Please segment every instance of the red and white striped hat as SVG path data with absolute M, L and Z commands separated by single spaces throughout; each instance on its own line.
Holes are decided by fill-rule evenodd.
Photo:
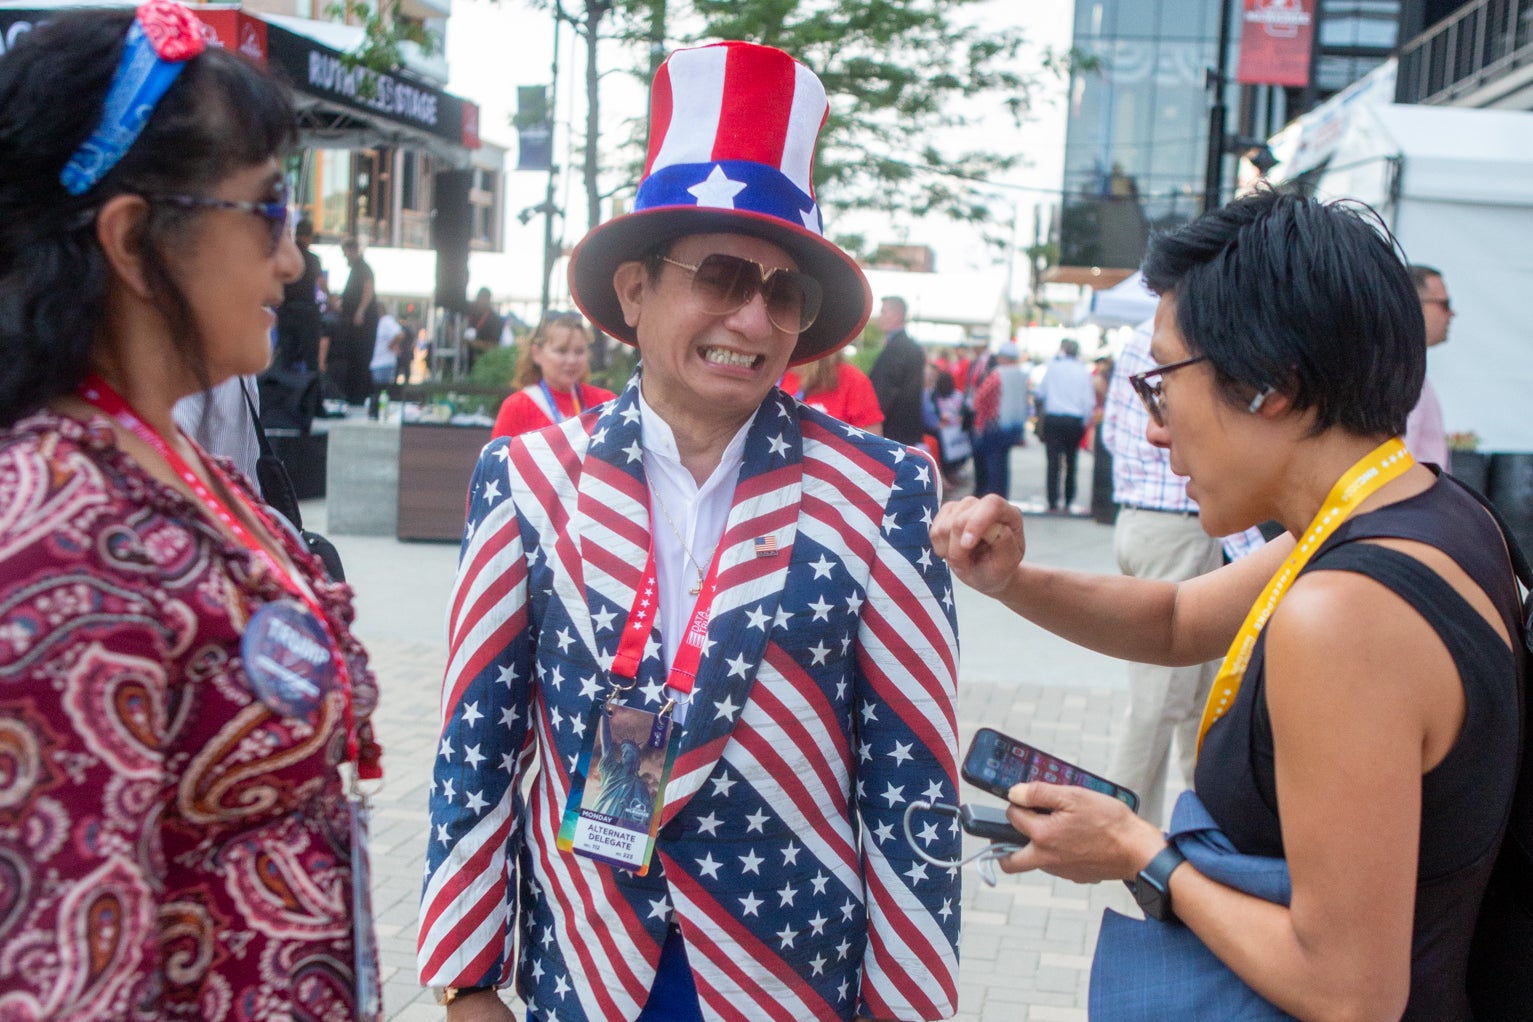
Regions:
M 632 345 L 637 339 L 625 322 L 612 281 L 617 267 L 685 235 L 722 232 L 749 234 L 777 244 L 822 285 L 825 297 L 818 319 L 800 335 L 791 360 L 794 365 L 824 356 L 859 335 L 872 310 L 872 295 L 865 276 L 850 256 L 823 236 L 823 218 L 811 182 L 815 142 L 829 110 L 824 87 L 813 72 L 780 49 L 736 41 L 674 51 L 661 67 L 651 87 L 650 136 L 646 165 L 631 212 L 594 227 L 572 252 L 568 277 L 575 303 L 602 330 Z

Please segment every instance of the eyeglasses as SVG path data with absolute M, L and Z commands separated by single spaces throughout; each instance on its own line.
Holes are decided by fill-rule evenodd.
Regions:
M 770 322 L 785 333 L 800 334 L 815 322 L 821 307 L 823 291 L 819 282 L 807 274 L 783 268 L 769 268 L 746 258 L 716 253 L 707 256 L 695 266 L 662 256 L 662 261 L 692 273 L 692 293 L 708 314 L 720 316 L 730 315 L 742 308 L 758 293 L 762 294 Z
M 295 237 L 295 230 L 298 218 L 298 210 L 284 201 L 264 202 L 250 202 L 180 194 L 144 196 L 152 203 L 160 203 L 186 208 L 224 209 L 252 214 L 265 220 L 268 228 L 270 246 L 268 254 L 275 254 L 284 236 L 291 240 Z
M 1165 428 L 1166 422 L 1164 414 L 1163 383 L 1159 381 L 1152 383 L 1149 379 L 1162 377 L 1168 373 L 1206 360 L 1208 356 L 1202 355 L 1154 367 L 1142 373 L 1132 375 L 1129 379 L 1131 385 L 1144 404 L 1150 416 L 1157 425 Z

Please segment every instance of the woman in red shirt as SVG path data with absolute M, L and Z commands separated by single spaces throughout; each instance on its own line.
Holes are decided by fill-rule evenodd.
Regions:
M 589 371 L 589 333 L 581 317 L 574 314 L 557 314 L 545 318 L 519 356 L 515 383 L 520 389 L 509 396 L 501 406 L 494 427 L 493 437 L 512 436 L 541 429 L 588 410 L 613 398 L 615 393 L 585 382 Z
M 839 352 L 799 367 L 797 372 L 790 370 L 784 374 L 780 387 L 806 404 L 851 425 L 877 435 L 881 435 L 884 416 L 869 378 L 860 370 L 844 360 Z

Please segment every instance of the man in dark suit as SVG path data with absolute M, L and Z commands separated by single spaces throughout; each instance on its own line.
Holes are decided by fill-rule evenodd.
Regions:
M 909 445 L 920 445 L 923 441 L 921 402 L 925 357 L 920 347 L 904 330 L 907 308 L 904 298 L 891 296 L 883 298 L 877 322 L 886 334 L 884 345 L 869 374 L 884 416 L 884 435 L 890 439 Z

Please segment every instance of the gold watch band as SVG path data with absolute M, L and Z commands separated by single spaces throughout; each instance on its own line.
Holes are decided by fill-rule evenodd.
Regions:
M 493 991 L 498 988 L 490 986 L 456 987 L 449 986 L 432 989 L 438 1006 L 450 1005 L 460 998 L 479 993 Z

